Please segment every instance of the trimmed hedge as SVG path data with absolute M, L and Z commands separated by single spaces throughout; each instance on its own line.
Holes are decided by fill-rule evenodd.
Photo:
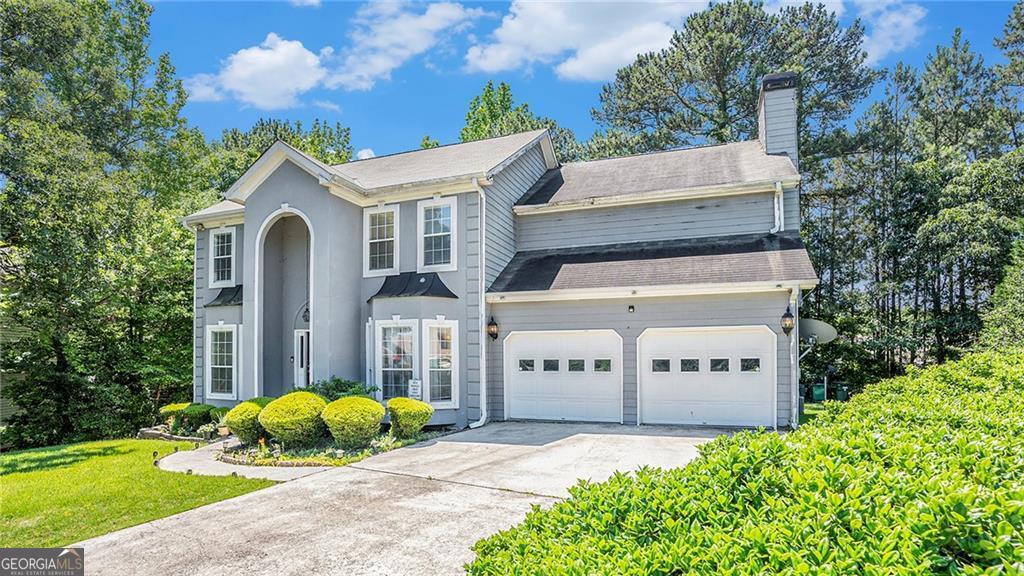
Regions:
M 192 428 L 195 428 L 203 424 L 211 422 L 211 412 L 215 407 L 208 404 L 191 404 L 180 412 L 180 416 L 182 419 L 182 423 Z
M 570 490 L 572 497 L 545 510 L 534 509 L 520 525 L 475 543 L 476 559 L 466 567 L 470 574 L 536 573 L 541 574 L 939 574 L 1009 574 L 1024 571 L 1024 351 L 979 354 L 870 385 L 846 404 L 828 403 L 819 418 L 787 435 L 747 431 L 703 445 L 700 457 L 683 469 L 642 469 L 634 475 L 618 474 L 602 484 L 581 483 Z
M 258 417 L 263 408 L 258 401 L 259 397 L 239 403 L 226 414 L 226 423 L 230 431 L 242 442 L 250 445 L 258 442 L 266 433 L 258 421 Z
M 173 417 L 191 405 L 190 401 L 189 402 L 176 403 L 168 404 L 159 408 L 159 414 L 168 417 Z
M 391 398 L 387 403 L 391 426 L 392 435 L 398 438 L 410 438 L 414 436 L 426 425 L 434 411 L 433 407 L 426 403 L 414 399 L 403 397 Z
M 367 446 L 380 432 L 380 426 L 385 413 L 384 407 L 374 399 L 358 396 L 351 396 L 338 399 L 328 404 L 321 415 L 323 420 L 337 444 L 345 448 L 361 448 Z
M 326 406 L 324 399 L 317 395 L 306 391 L 297 391 L 285 395 L 269 403 L 259 414 L 258 421 L 269 433 L 286 447 L 296 447 L 312 444 L 324 436 L 325 426 L 320 416 Z

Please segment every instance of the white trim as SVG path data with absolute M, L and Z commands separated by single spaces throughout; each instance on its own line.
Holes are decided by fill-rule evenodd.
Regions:
M 382 340 L 383 328 L 388 327 L 411 327 L 412 347 L 412 379 L 420 379 L 419 350 L 419 319 L 409 319 L 403 320 L 397 317 L 390 320 L 379 320 L 374 322 L 374 347 L 375 385 L 378 389 L 375 393 L 376 399 L 381 402 L 385 402 L 383 395 L 384 391 L 382 379 L 383 369 L 381 365 Z
M 791 399 L 790 427 L 794 429 L 799 426 L 799 398 L 800 376 L 800 359 L 799 346 L 800 336 L 799 332 L 800 306 L 801 297 L 799 288 L 792 293 L 790 299 L 790 303 L 794 317 L 794 327 L 789 336 L 791 371 L 790 377 Z
M 313 176 L 321 186 L 344 187 L 357 196 L 362 196 L 360 187 L 339 174 L 331 167 L 305 154 L 282 141 L 278 140 L 260 156 L 226 192 L 223 198 L 244 204 L 248 197 L 286 160 L 293 162 L 296 166 Z
M 636 378 L 637 426 L 641 425 L 643 421 L 642 412 L 642 377 L 643 373 L 642 354 L 642 339 L 650 332 L 701 332 L 716 331 L 714 332 L 745 330 L 764 330 L 773 337 L 773 345 L 771 349 L 771 355 L 769 359 L 772 363 L 773 390 L 772 397 L 772 417 L 773 429 L 778 430 L 778 339 L 779 335 L 768 326 L 761 323 L 761 325 L 734 325 L 712 326 L 678 327 L 650 327 L 645 329 L 637 336 L 635 349 L 636 353 Z
M 587 198 L 553 203 L 530 205 L 518 205 L 513 208 L 515 214 L 523 216 L 595 208 L 653 203 L 679 200 L 751 194 L 756 193 L 775 192 L 777 181 L 788 187 L 799 186 L 800 176 L 795 176 L 781 181 L 776 179 L 735 184 L 696 187 Z
M 619 343 L 618 365 L 619 387 L 619 393 L 618 398 L 620 410 L 619 424 L 624 423 L 624 341 L 621 335 L 614 329 L 579 329 L 575 330 L 542 330 L 512 331 L 508 333 L 502 341 L 503 369 L 503 420 L 510 420 L 510 401 L 509 397 L 513 367 L 512 365 L 513 359 L 509 353 L 509 342 L 513 336 L 522 335 L 541 335 L 564 334 L 570 335 L 586 333 L 610 333 L 615 335 Z M 613 362 L 613 366 L 617 363 Z
M 459 329 L 457 320 L 432 319 L 422 319 L 421 324 L 421 366 L 423 401 L 429 403 L 437 409 L 459 409 L 460 377 L 460 353 Z M 447 328 L 451 329 L 452 363 L 451 369 L 452 377 L 451 401 L 434 401 L 430 396 L 430 371 L 429 367 L 430 347 L 430 336 L 429 332 L 431 328 Z
M 233 287 L 236 286 L 237 255 L 236 227 L 221 227 L 221 228 L 209 230 L 208 239 L 208 287 L 212 289 L 217 288 Z M 230 257 L 231 261 L 231 275 L 229 279 L 220 281 L 215 281 L 215 237 L 229 234 L 230 238 L 231 253 Z
M 568 301 L 586 299 L 609 299 L 720 294 L 785 291 L 795 288 L 816 286 L 819 280 L 808 280 L 777 282 L 739 282 L 704 284 L 685 284 L 649 286 L 633 286 L 597 288 L 540 290 L 534 291 L 500 292 L 488 293 L 485 300 L 489 303 L 530 302 L 541 301 Z
M 458 196 L 448 196 L 417 201 L 417 273 L 452 271 L 457 270 L 458 250 Z M 445 264 L 424 265 L 424 208 L 447 205 L 450 209 L 450 262 Z
M 205 379 L 204 390 L 206 399 L 223 400 L 236 400 L 238 396 L 240 357 L 240 348 L 238 336 L 238 324 L 218 324 L 216 325 L 206 325 L 204 348 Z M 232 334 L 232 394 L 212 393 L 212 363 L 211 359 L 212 351 L 212 336 L 213 332 L 224 332 Z
M 400 204 L 389 204 L 365 208 L 363 212 L 363 277 L 366 278 L 399 274 L 400 241 Z M 387 212 L 393 213 L 393 266 L 389 268 L 370 270 L 370 224 L 372 215 Z
M 253 267 L 254 273 L 253 288 L 254 316 L 255 324 L 253 332 L 254 336 L 253 373 L 255 396 L 262 396 L 263 388 L 260 376 L 262 353 L 262 333 L 263 317 L 261 277 L 265 238 L 271 226 L 283 217 L 294 215 L 303 219 L 309 234 L 309 262 L 308 266 L 309 286 L 309 295 L 308 304 L 310 315 L 309 326 L 311 343 L 316 342 L 314 331 L 315 313 L 317 309 L 314 291 L 315 285 L 313 276 L 315 268 L 315 233 L 310 219 L 304 212 L 286 205 L 268 214 L 256 233 Z M 310 351 L 310 380 L 316 382 L 316 356 Z

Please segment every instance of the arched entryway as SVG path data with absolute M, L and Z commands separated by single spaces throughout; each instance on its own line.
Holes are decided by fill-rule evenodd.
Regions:
M 284 209 L 268 217 L 261 228 L 259 240 L 256 301 L 257 325 L 256 367 L 257 387 L 261 396 L 278 396 L 307 385 L 312 379 L 310 345 L 312 341 L 311 325 L 312 261 L 313 239 L 307 218 L 298 211 Z

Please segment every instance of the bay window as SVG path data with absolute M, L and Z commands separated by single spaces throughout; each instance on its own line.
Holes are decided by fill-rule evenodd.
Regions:
M 423 374 L 424 401 L 431 403 L 435 408 L 455 408 L 458 404 L 458 321 L 434 319 L 423 321 L 423 341 L 424 345 Z
M 416 341 L 418 320 L 377 321 L 376 345 L 380 387 L 382 398 L 385 402 L 391 398 L 408 396 L 409 381 L 418 377 L 418 369 L 416 361 Z

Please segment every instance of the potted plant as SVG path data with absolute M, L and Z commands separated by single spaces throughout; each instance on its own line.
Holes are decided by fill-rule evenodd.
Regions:
M 230 434 L 230 430 L 227 424 L 226 415 L 227 417 L 227 412 L 221 413 L 218 418 L 217 431 L 220 437 L 225 437 Z

